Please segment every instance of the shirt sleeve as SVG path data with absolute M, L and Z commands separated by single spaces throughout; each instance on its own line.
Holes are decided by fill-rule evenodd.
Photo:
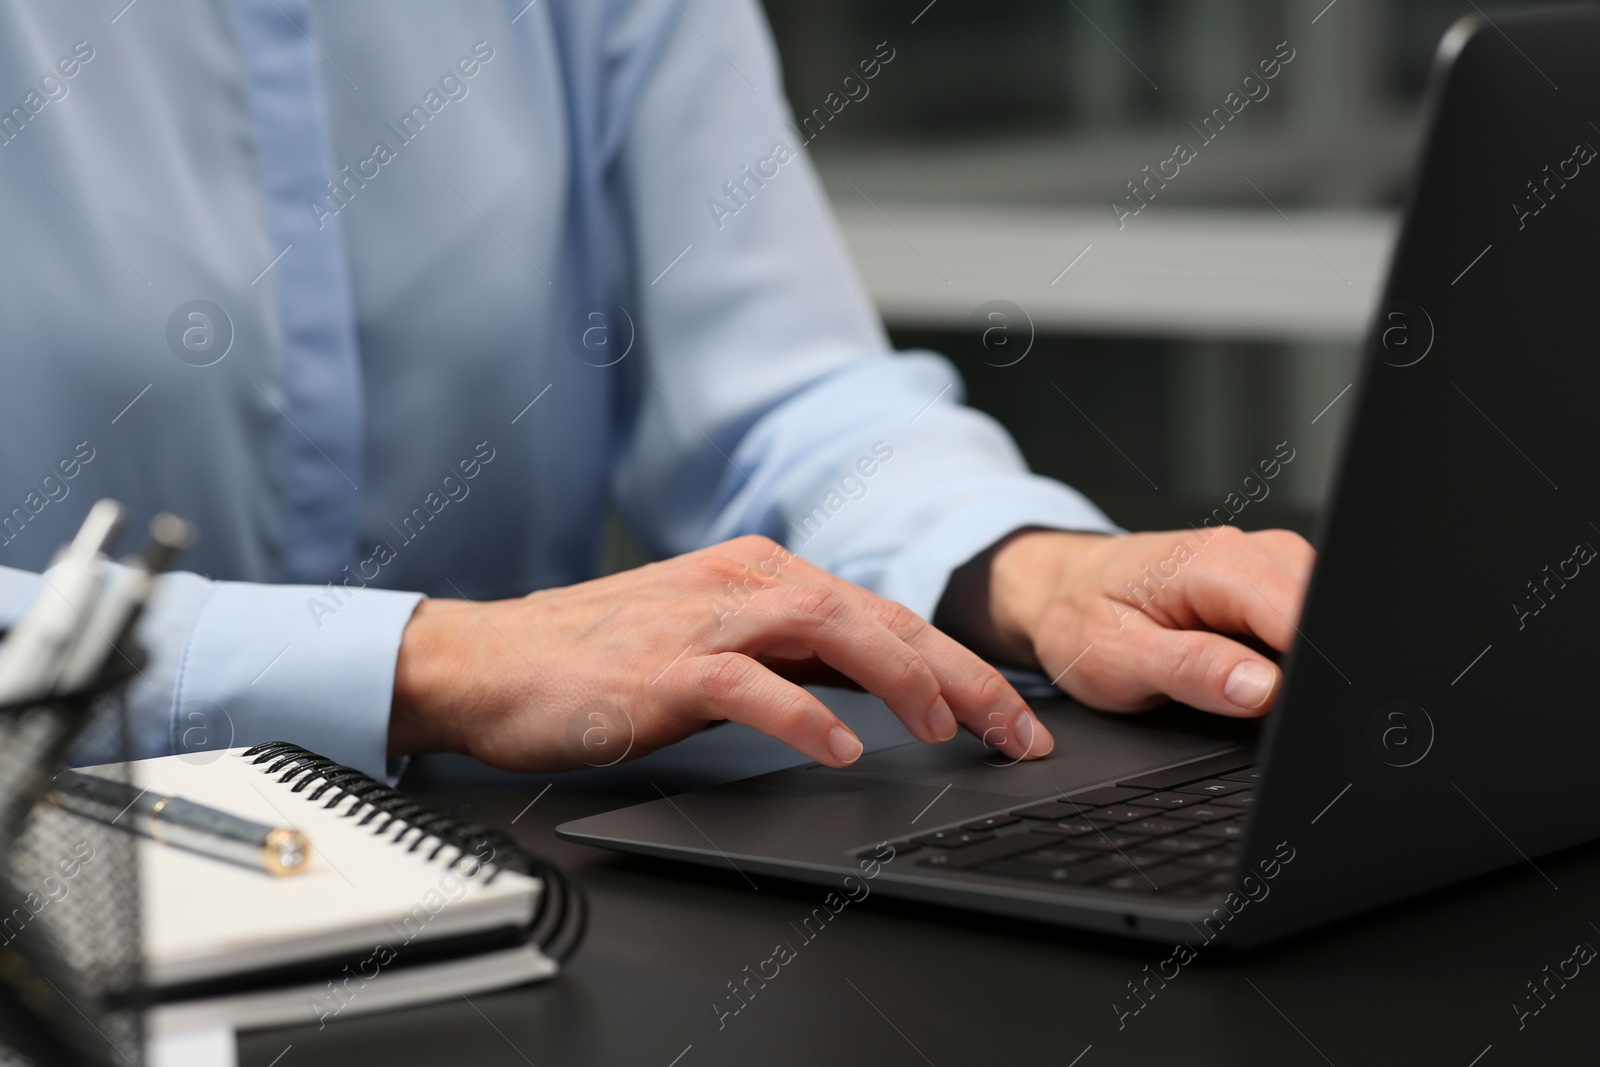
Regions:
M 190 573 L 164 575 L 135 636 L 147 657 L 127 689 L 132 758 L 214 750 L 284 739 L 377 777 L 387 776 L 387 738 L 395 664 L 402 632 L 421 595 L 366 588 L 338 593 L 319 587 L 210 581 Z M 0 613 L 12 620 L 41 590 L 49 577 L 0 566 Z M 90 731 L 71 756 L 78 765 L 121 758 L 108 731 Z M 110 581 L 127 580 L 128 569 L 113 564 Z
M 638 321 L 637 414 L 614 480 L 619 508 L 643 544 L 665 555 L 751 532 L 784 541 L 812 561 L 931 617 L 952 570 L 1016 528 L 1029 525 L 1113 533 L 1117 527 L 1075 490 L 1029 473 L 1014 443 L 994 420 L 961 405 L 961 379 L 949 362 L 932 353 L 894 354 L 840 238 L 804 146 L 809 127 L 797 127 L 782 94 L 772 42 L 754 2 L 638 0 L 614 32 L 634 61 L 613 63 L 635 92 L 611 86 L 609 128 L 616 129 L 616 192 L 635 271 L 626 287 Z M 833 96 L 813 102 L 831 116 L 822 136 L 872 105 L 874 88 L 895 78 L 894 41 L 885 41 L 860 59 Z

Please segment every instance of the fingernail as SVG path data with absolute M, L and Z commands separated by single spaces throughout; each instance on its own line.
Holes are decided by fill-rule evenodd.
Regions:
M 1266 704 L 1272 695 L 1277 679 L 1276 670 L 1257 662 L 1248 661 L 1238 664 L 1229 675 L 1224 688 L 1224 694 L 1231 703 L 1248 710 L 1257 710 Z
M 827 742 L 830 753 L 839 761 L 846 764 L 856 762 L 863 750 L 863 746 L 859 739 L 843 726 L 835 726 L 830 731 Z
M 930 708 L 927 717 L 927 725 L 929 736 L 940 742 L 948 741 L 956 735 L 958 728 L 957 722 L 953 713 L 944 699 L 939 696 Z
M 1017 755 L 1026 758 L 1042 757 L 1054 749 L 1054 741 L 1031 710 L 1024 709 L 1014 720 L 1013 734 L 1023 751 Z
M 1029 711 L 1027 716 L 1032 726 L 1032 731 L 1028 736 L 1028 757 L 1041 757 L 1049 754 L 1054 749 L 1054 739 L 1038 719 Z

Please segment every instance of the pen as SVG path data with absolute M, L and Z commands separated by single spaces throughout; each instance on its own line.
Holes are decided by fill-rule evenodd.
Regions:
M 48 800 L 64 810 L 180 848 L 282 876 L 298 874 L 307 868 L 311 850 L 310 841 L 298 830 L 258 823 L 175 796 L 157 795 L 129 784 L 65 769 L 56 774 Z

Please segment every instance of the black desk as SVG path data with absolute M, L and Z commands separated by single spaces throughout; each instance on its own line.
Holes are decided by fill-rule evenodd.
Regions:
M 1324 930 L 1252 955 L 1228 958 L 1206 949 L 1120 1027 L 1115 1004 L 1134 1005 L 1129 988 L 1170 950 L 869 897 L 843 911 L 814 942 L 802 944 L 792 926 L 823 898 L 820 888 L 757 877 L 755 890 L 736 872 L 631 858 L 557 841 L 552 828 L 564 821 L 658 795 L 652 781 L 669 793 L 794 762 L 785 750 L 725 726 L 643 761 L 579 775 L 544 777 L 490 774 L 459 760 L 426 760 L 406 782 L 439 805 L 500 826 L 566 864 L 588 885 L 594 907 L 591 934 L 570 970 L 554 982 L 392 1013 L 241 1035 L 240 1062 L 248 1067 L 335 1065 L 610 1065 L 701 1067 L 712 1064 L 905 1065 L 1049 1064 L 1055 1067 L 1118 1065 L 1475 1065 L 1595 1062 L 1600 966 L 1583 969 L 1519 1028 L 1513 1002 L 1537 1006 L 1525 983 L 1552 974 L 1580 940 L 1600 948 L 1600 845 L 1538 860 L 1549 882 L 1528 865 Z M 713 1004 L 783 940 L 798 946 L 797 957 L 720 1030 Z M 904 735 L 873 703 L 857 697 L 837 704 L 872 748 Z

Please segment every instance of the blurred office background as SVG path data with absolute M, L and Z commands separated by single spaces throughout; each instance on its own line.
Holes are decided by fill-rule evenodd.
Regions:
M 1377 297 L 1421 124 L 1424 89 L 1438 39 L 1451 23 L 1474 9 L 1464 0 L 934 0 L 764 0 L 785 64 L 786 86 L 798 120 L 812 115 L 884 41 L 895 55 L 853 103 L 815 117 L 805 132 L 858 263 L 899 347 L 931 347 L 956 360 L 973 403 L 1000 418 L 1015 434 L 1035 469 L 1077 485 L 1128 527 L 1180 527 L 1199 522 L 1285 440 L 1297 451 L 1266 499 L 1238 516 L 1246 528 L 1283 524 L 1309 532 L 1327 487 L 1363 337 Z M 1199 154 L 1120 230 L 1108 205 L 1183 140 Z M 1016 325 L 1010 350 L 974 351 L 973 312 L 995 298 L 1022 308 L 1036 335 L 1025 359 L 1003 367 L 1026 340 L 1027 322 Z M 1259 101 L 1249 103 L 1209 145 L 1193 129 L 1278 51 L 1293 53 Z

